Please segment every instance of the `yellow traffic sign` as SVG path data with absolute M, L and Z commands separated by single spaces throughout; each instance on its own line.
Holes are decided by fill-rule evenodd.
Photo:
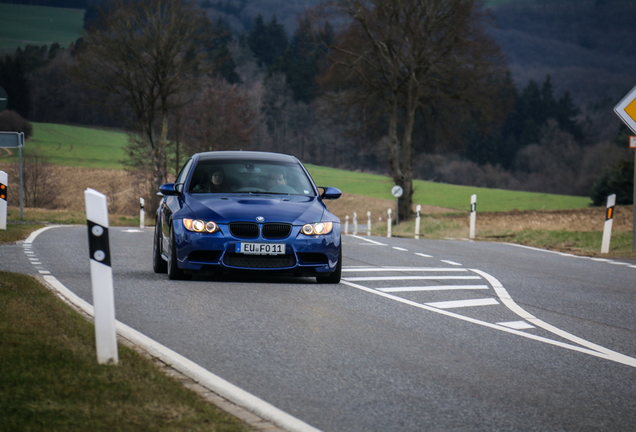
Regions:
M 615 113 L 619 116 L 624 123 L 636 134 L 636 87 L 634 87 L 614 108 Z

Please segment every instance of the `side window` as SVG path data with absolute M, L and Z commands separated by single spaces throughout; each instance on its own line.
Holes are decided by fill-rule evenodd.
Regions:
M 180 193 L 183 189 L 183 183 L 184 183 L 186 179 L 193 162 L 193 160 L 191 157 L 181 170 L 175 181 L 176 186 Z

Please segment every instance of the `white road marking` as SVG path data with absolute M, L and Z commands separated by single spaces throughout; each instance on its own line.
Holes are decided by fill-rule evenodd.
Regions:
M 461 266 L 463 264 L 458 263 L 448 260 L 440 260 L 440 261 L 445 263 L 451 265 Z
M 636 367 L 636 359 L 603 348 L 604 352 L 598 351 L 580 346 L 573 345 L 533 334 L 525 332 L 508 327 L 479 320 L 465 316 L 443 309 L 436 308 L 422 304 L 393 295 L 344 280 L 341 283 L 350 287 L 418 308 L 479 325 L 489 328 L 498 330 L 555 346 L 582 353 L 627 365 L 632 367 Z
M 433 302 L 425 303 L 426 305 L 442 309 L 447 309 L 467 307 L 487 306 L 494 305 L 499 305 L 499 303 L 496 299 L 492 298 L 485 298 L 481 299 L 473 299 L 461 300 L 449 301 Z
M 598 345 L 555 327 L 535 317 L 516 304 L 499 281 L 491 275 L 479 270 L 473 269 L 470 270 L 482 276 L 489 282 L 504 305 L 516 314 L 533 325 L 544 329 L 556 335 L 602 354 L 598 356 L 614 361 L 631 366 L 636 368 L 636 359 Z
M 320 432 L 318 429 L 287 413 L 254 395 L 210 372 L 197 364 L 153 340 L 134 329 L 116 320 L 117 333 L 135 344 L 140 346 L 151 355 L 159 359 L 224 398 L 289 431 L 308 432 Z M 94 316 L 94 307 L 79 297 L 48 272 L 42 277 L 46 283 L 59 295 L 77 307 L 82 308 L 89 316 Z M 32 233 L 24 242 L 32 243 L 39 234 L 46 230 L 60 225 L 41 228 Z
M 416 255 L 427 258 L 432 258 L 432 256 L 430 255 L 425 254 L 421 253 L 415 253 L 415 255 Z
M 425 267 L 356 267 L 354 268 L 348 267 L 341 270 L 344 272 L 439 272 L 467 272 L 467 269 L 447 268 Z
M 428 291 L 458 290 L 472 290 L 487 289 L 491 288 L 487 285 L 440 285 L 438 286 L 421 286 L 399 287 L 378 288 L 378 290 L 385 292 L 405 292 Z
M 388 246 L 387 244 L 378 242 L 367 238 L 355 235 L 348 235 L 351 237 L 359 239 L 370 243 L 376 245 L 384 246 Z
M 404 248 L 398 247 L 393 247 L 393 249 L 401 251 L 407 251 L 409 250 Z
M 372 281 L 395 280 L 467 280 L 482 279 L 477 276 L 380 276 L 378 277 L 359 277 L 347 278 L 344 280 L 351 281 Z
M 504 326 L 511 328 L 520 330 L 524 329 L 528 329 L 535 328 L 534 326 L 524 321 L 515 321 L 511 322 L 500 322 L 496 324 Z

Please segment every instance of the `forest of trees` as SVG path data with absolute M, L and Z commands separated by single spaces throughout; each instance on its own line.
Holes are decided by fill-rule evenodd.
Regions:
M 274 16 L 246 16 L 248 0 L 219 1 L 205 0 L 200 5 L 207 15 L 209 31 L 195 51 L 203 53 L 212 67 L 196 93 L 180 95 L 185 99 L 171 110 L 166 170 L 174 175 L 191 152 L 240 148 L 281 152 L 295 155 L 305 162 L 334 167 L 387 174 L 389 154 L 383 143 L 387 126 L 386 118 L 374 118 L 373 109 L 343 109 L 333 103 L 333 92 L 325 87 L 325 51 L 316 43 L 315 30 L 307 14 L 299 15 L 294 28 L 288 28 Z M 430 129 L 430 115 L 419 111 L 415 118 L 413 141 L 414 178 L 477 186 L 590 196 L 597 194 L 612 179 L 621 178 L 632 157 L 627 149 L 627 132 L 613 119 L 609 122 L 607 114 L 617 101 L 602 92 L 596 97 L 575 95 L 548 73 L 519 82 L 512 70 L 491 95 L 491 100 L 498 109 L 496 115 L 481 120 L 473 115 L 459 114 L 448 124 L 439 123 L 436 129 Z M 105 109 L 93 101 L 108 101 L 113 108 L 121 101 L 115 95 L 103 89 L 83 85 L 70 74 L 86 41 L 79 39 L 67 49 L 55 44 L 48 46 L 28 46 L 0 56 L 0 84 L 9 94 L 9 108 L 30 121 L 113 127 L 128 129 L 135 127 L 130 110 Z M 129 163 L 137 169 L 150 169 L 145 150 L 132 138 Z M 98 20 L 97 5 L 90 1 L 86 8 L 86 27 Z M 506 19 L 512 20 L 511 10 L 506 10 Z M 579 44 L 605 43 L 580 40 Z

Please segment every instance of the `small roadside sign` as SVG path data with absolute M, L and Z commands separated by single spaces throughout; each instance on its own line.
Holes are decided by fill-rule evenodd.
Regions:
M 9 103 L 9 98 L 7 97 L 7 93 L 1 86 L 0 88 L 0 111 L 3 111 L 7 106 L 8 101 Z
M 0 88 L 0 111 L 2 111 L 6 108 L 8 101 L 8 97 L 6 92 L 1 86 Z
M 402 196 L 403 194 L 403 190 L 401 186 L 397 185 L 396 185 L 392 188 L 391 192 L 394 197 L 398 198 Z
M 0 132 L 0 148 L 19 148 L 23 147 L 24 134 L 21 132 Z
M 636 136 L 630 136 L 629 145 L 630 148 L 632 149 L 636 149 Z
M 615 113 L 619 116 L 624 123 L 636 134 L 636 87 L 634 87 L 614 108 Z

